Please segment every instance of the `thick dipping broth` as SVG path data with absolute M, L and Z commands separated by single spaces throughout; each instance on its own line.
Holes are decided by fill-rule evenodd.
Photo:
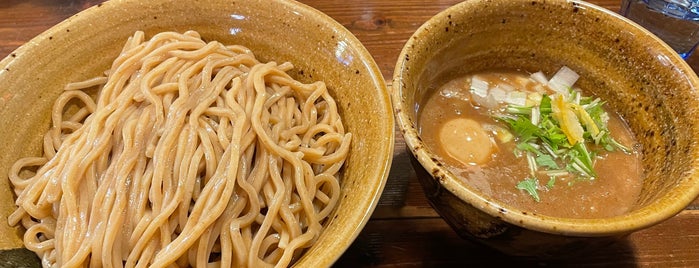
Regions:
M 471 74 L 448 82 L 435 90 L 420 107 L 418 124 L 421 137 L 425 143 L 455 175 L 460 177 L 471 186 L 486 195 L 519 209 L 549 216 L 577 218 L 589 218 L 610 217 L 624 213 L 632 207 L 640 194 L 643 178 L 639 146 L 625 122 L 598 99 L 589 103 L 593 99 L 572 86 L 578 75 L 565 67 L 549 80 L 541 72 L 532 74 L 515 71 L 503 71 Z M 548 142 L 535 143 L 536 139 L 519 135 L 512 126 L 520 114 L 521 120 L 540 125 L 562 122 L 571 123 L 570 118 L 580 118 L 580 122 L 569 124 L 561 123 L 559 130 L 551 139 L 562 138 L 557 145 L 549 141 L 548 137 L 540 138 Z M 574 146 L 576 140 L 585 144 L 593 170 L 586 173 L 579 160 L 587 159 L 577 154 L 580 145 Z M 606 123 L 606 127 L 590 125 L 592 121 Z M 609 145 L 595 140 L 613 141 Z M 556 85 L 562 78 L 564 87 Z M 592 105 L 599 105 L 597 112 Z M 602 108 L 606 113 L 598 113 Z M 607 137 L 602 137 L 606 129 Z

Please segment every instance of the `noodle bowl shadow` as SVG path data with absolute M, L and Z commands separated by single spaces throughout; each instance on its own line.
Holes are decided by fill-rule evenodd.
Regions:
M 0 159 L 1 185 L 0 210 L 4 219 L 15 209 L 12 190 L 7 179 L 8 169 L 18 158 L 33 155 L 41 155 L 42 136 L 49 127 L 51 106 L 66 84 L 99 75 L 108 68 L 128 38 L 136 31 L 144 31 L 148 37 L 163 31 L 185 32 L 190 29 L 199 32 L 204 40 L 247 46 L 260 61 L 291 62 L 295 67 L 288 73 L 301 82 L 324 81 L 337 103 L 346 131 L 353 133 L 351 148 L 340 178 L 341 194 L 337 207 L 324 224 L 325 229 L 314 245 L 306 250 L 294 266 L 301 267 L 327 267 L 336 261 L 354 240 L 366 223 L 375 207 L 385 184 L 392 160 L 394 137 L 394 119 L 384 79 L 372 57 L 357 39 L 346 29 L 328 16 L 306 5 L 292 1 L 225 1 L 221 0 L 185 1 L 157 0 L 153 1 L 113 0 L 90 8 L 53 27 L 19 48 L 0 62 L 0 142 L 3 149 Z M 5 219 L 0 225 L 0 247 L 5 248 L 22 247 L 22 230 L 8 226 Z
M 399 127 L 404 136 L 421 184 L 430 203 L 459 235 L 509 254 L 550 258 L 582 253 L 616 241 L 632 232 L 652 226 L 670 218 L 681 211 L 699 195 L 699 112 L 699 79 L 689 66 L 668 46 L 646 30 L 612 12 L 585 2 L 575 1 L 486 0 L 482 1 L 465 1 L 446 10 L 430 19 L 418 29 L 405 45 L 399 57 L 394 71 L 392 99 Z M 642 146 L 645 179 L 639 199 L 629 212 L 615 217 L 580 219 L 553 217 L 520 210 L 498 200 L 492 199 L 450 172 L 433 152 L 422 142 L 417 125 L 418 106 L 424 103 L 430 88 L 435 88 L 450 80 L 473 72 L 505 69 L 552 74 L 564 64 L 579 73 L 578 87 L 604 100 L 626 120 Z

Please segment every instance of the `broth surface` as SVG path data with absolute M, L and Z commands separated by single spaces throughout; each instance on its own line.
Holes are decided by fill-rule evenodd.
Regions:
M 561 217 L 584 218 L 610 217 L 622 214 L 631 209 L 638 197 L 642 187 L 643 176 L 640 153 L 637 149 L 628 154 L 620 151 L 609 152 L 595 147 L 597 154 L 594 166 L 597 176 L 591 180 L 572 177 L 557 177 L 553 188 L 538 187 L 541 199 L 538 203 L 526 191 L 516 188 L 517 183 L 528 177 L 529 171 L 526 158 L 515 156 L 515 142 L 501 142 L 498 138 L 493 126 L 507 129 L 508 125 L 495 119 L 488 114 L 488 109 L 473 102 L 470 87 L 472 75 L 452 80 L 436 89 L 420 108 L 418 123 L 420 134 L 426 145 L 446 163 L 449 169 L 466 183 L 486 195 L 519 209 L 545 215 Z M 471 139 L 467 130 L 462 133 L 467 141 L 461 141 L 457 138 L 444 138 L 452 133 L 442 133 L 446 126 L 462 119 L 474 120 L 484 129 L 488 139 L 484 143 L 482 138 Z M 509 83 L 518 88 L 531 88 L 539 84 L 530 78 L 529 74 L 518 72 L 478 73 L 479 78 L 490 82 Z M 605 109 L 609 117 L 608 126 L 612 137 L 621 143 L 634 148 L 637 143 L 633 134 L 623 120 L 609 109 Z M 468 146 L 482 146 L 476 152 L 490 152 L 485 161 L 472 161 L 454 154 L 459 151 L 473 151 Z M 545 184 L 548 178 L 537 176 Z

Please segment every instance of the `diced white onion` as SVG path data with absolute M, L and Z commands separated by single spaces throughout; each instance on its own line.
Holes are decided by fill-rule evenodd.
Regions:
M 478 106 L 482 106 L 490 108 L 490 107 L 486 105 L 487 99 L 489 97 L 482 97 L 478 95 L 474 94 L 472 94 L 471 99 L 474 103 L 473 104 Z
M 533 80 L 527 77 L 521 76 L 518 76 L 514 77 L 514 84 L 516 85 L 520 85 L 527 89 L 528 85 L 528 84 L 533 82 Z
M 548 82 L 549 87 L 558 92 L 562 94 L 567 97 L 569 88 L 572 88 L 573 84 L 578 80 L 579 76 L 578 74 L 566 66 L 562 66 L 557 72 Z
M 503 84 L 498 84 L 497 88 L 498 87 L 502 89 L 507 92 L 515 91 L 515 87 L 508 84 L 507 84 L 501 83 Z
M 497 109 L 499 104 L 501 101 L 496 100 L 492 94 L 489 94 L 485 99 L 483 106 L 489 109 L 494 110 L 492 109 Z
M 488 94 L 487 96 L 483 97 L 473 94 L 472 96 L 471 94 L 471 99 L 474 103 L 474 105 L 480 106 L 489 109 L 497 109 L 499 104 L 499 102 L 494 99 L 492 95 Z
M 544 85 L 547 85 L 547 82 L 543 84 L 539 84 L 537 83 L 534 87 L 535 92 L 542 94 L 549 93 L 548 87 L 544 87 Z
M 502 131 L 498 131 L 496 136 L 501 143 L 507 143 L 513 140 L 514 140 L 514 135 L 508 131 L 504 129 L 500 130 Z
M 526 106 L 536 106 L 540 105 L 541 101 L 543 97 L 542 94 L 541 94 L 537 92 L 532 92 L 534 93 L 529 93 L 527 96 L 527 102 Z
M 500 87 L 494 87 L 496 88 L 491 89 L 489 93 L 489 97 L 490 95 L 496 102 L 501 103 L 505 101 L 508 95 L 508 93 L 502 89 L 498 88 Z
M 517 91 L 512 91 L 507 93 L 507 98 L 506 96 L 505 102 L 515 105 L 524 106 L 526 103 L 527 98 L 527 94 L 525 92 Z
M 530 75 L 530 76 L 533 80 L 542 84 L 546 84 L 549 82 L 547 77 L 545 76 L 543 72 L 539 71 Z
M 511 141 L 514 139 L 514 135 L 504 128 L 496 125 L 488 124 L 483 124 L 483 129 L 495 136 L 501 143 L 506 143 Z
M 487 81 L 483 80 L 477 76 L 473 76 L 471 83 L 471 92 L 476 95 L 483 98 L 487 97 L 488 93 L 489 85 Z

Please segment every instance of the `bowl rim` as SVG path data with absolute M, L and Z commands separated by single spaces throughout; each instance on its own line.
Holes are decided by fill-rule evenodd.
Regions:
M 385 126 L 374 124 L 381 127 L 380 132 L 382 136 L 382 153 L 379 158 L 380 163 L 377 167 L 378 173 L 374 175 L 375 179 L 364 189 L 368 193 L 369 198 L 353 204 L 353 212 L 344 220 L 342 229 L 346 230 L 348 234 L 344 239 L 328 238 L 333 243 L 326 243 L 319 252 L 324 253 L 313 256 L 306 254 L 309 249 L 305 250 L 301 257 L 292 264 L 297 267 L 328 267 L 338 260 L 356 239 L 367 224 L 378 203 L 387 182 L 392 164 L 395 140 L 395 123 L 389 90 L 385 79 L 373 57 L 355 35 L 344 26 L 328 15 L 306 4 L 293 0 L 253 0 L 251 1 L 234 1 L 238 5 L 253 1 L 257 5 L 276 5 L 282 8 L 307 16 L 307 20 L 324 24 L 330 29 L 341 35 L 339 39 L 345 41 L 347 47 L 353 47 L 358 57 L 354 60 L 362 62 L 361 66 L 368 72 L 367 79 L 371 81 L 382 100 L 382 108 L 387 114 L 381 118 L 386 120 Z M 187 0 L 152 0 L 147 3 L 139 0 L 109 0 L 99 4 L 96 4 L 69 17 L 32 38 L 11 52 L 4 58 L 0 60 L 0 80 L 4 77 L 3 73 L 5 69 L 11 67 L 20 57 L 25 58 L 30 54 L 39 53 L 43 48 L 42 44 L 56 34 L 64 32 L 76 23 L 96 21 L 107 15 L 109 10 L 146 5 L 167 7 Z M 199 0 L 208 3 L 234 3 L 224 0 Z M 362 161 L 359 156 L 356 161 Z M 325 227 L 331 222 L 326 222 Z
M 681 181 L 676 189 L 687 189 L 683 192 L 677 191 L 663 196 L 654 202 L 629 213 L 609 218 L 581 219 L 546 216 L 521 210 L 480 194 L 476 189 L 458 182 L 458 176 L 436 164 L 434 155 L 423 146 L 416 127 L 406 112 L 415 108 L 411 105 L 403 102 L 403 74 L 408 63 L 407 55 L 411 54 L 421 41 L 417 36 L 431 36 L 435 31 L 429 31 L 452 18 L 452 14 L 459 14 L 463 9 L 482 8 L 481 3 L 513 4 L 523 2 L 530 3 L 537 2 L 543 5 L 559 5 L 570 4 L 576 7 L 590 10 L 616 24 L 626 24 L 634 31 L 652 39 L 665 50 L 665 54 L 686 76 L 695 89 L 699 87 L 699 78 L 687 63 L 668 45 L 659 38 L 636 23 L 618 14 L 597 5 L 578 0 L 499 0 L 471 1 L 467 0 L 446 9 L 426 21 L 408 40 L 401 51 L 395 66 L 392 81 L 392 97 L 397 124 L 402 133 L 408 150 L 427 171 L 436 170 L 445 175 L 438 179 L 438 185 L 446 189 L 466 203 L 495 218 L 516 226 L 545 233 L 584 237 L 594 237 L 623 235 L 652 226 L 668 219 L 679 213 L 699 196 L 699 143 L 693 143 L 695 156 L 689 165 L 691 168 L 684 175 L 687 179 Z M 699 121 L 692 130 L 699 138 Z M 695 101 L 699 99 L 699 91 L 697 95 Z

